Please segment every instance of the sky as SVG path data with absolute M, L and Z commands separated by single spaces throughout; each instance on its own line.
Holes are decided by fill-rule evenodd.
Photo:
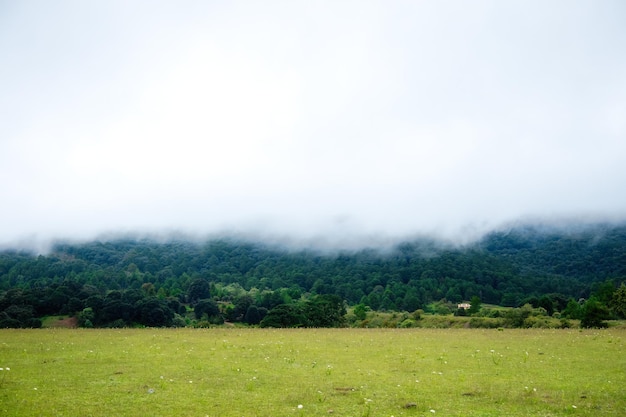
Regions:
M 0 1 L 0 246 L 62 238 L 89 239 L 108 233 L 246 233 L 323 240 L 336 244 L 430 233 L 464 238 L 518 219 L 537 218 L 625 219 L 626 207 L 626 3 L 620 0 L 436 1 L 141 1 Z

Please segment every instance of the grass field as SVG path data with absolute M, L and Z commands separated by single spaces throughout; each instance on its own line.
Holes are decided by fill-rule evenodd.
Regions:
M 308 329 L 278 330 L 221 328 L 217 329 L 138 329 L 104 330 L 70 329 L 0 330 L 0 415 L 7 416 L 431 416 L 626 416 L 626 330 L 522 330 L 436 329 Z

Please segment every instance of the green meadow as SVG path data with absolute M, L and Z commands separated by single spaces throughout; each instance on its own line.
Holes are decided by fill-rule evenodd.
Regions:
M 70 329 L 0 330 L 0 416 L 356 416 L 626 416 L 626 330 L 621 328 L 597 330 L 559 329 L 492 330 L 472 329 L 272 329 L 228 328 L 184 329 Z

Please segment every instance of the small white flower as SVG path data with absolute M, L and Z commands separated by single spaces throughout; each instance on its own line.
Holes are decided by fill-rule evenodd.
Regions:
M 431 414 L 432 413 L 433 413 L 437 412 L 433 409 L 430 409 Z
M 576 405 L 572 405 L 572 408 L 576 409 L 578 407 Z
M 299 409 L 303 409 L 303 406 L 304 405 L 300 404 L 296 407 Z

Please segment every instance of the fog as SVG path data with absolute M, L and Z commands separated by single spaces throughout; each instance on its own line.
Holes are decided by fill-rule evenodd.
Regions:
M 52 239 L 89 239 L 126 233 L 195 236 L 237 235 L 330 247 L 354 247 L 393 242 L 407 237 L 429 235 L 462 242 L 471 240 L 491 229 L 526 219 L 623 220 L 626 216 L 626 26 L 626 5 L 620 1 L 394 1 L 316 2 L 299 1 L 237 2 L 167 1 L 47 2 L 0 2 L 0 220 L 0 246 L 44 246 Z

